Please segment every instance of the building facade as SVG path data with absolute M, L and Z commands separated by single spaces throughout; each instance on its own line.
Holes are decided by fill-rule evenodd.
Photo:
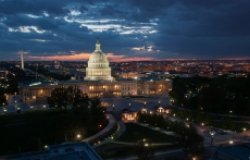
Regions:
M 171 87 L 171 81 L 160 81 L 118 81 L 113 82 L 109 81 L 104 81 L 100 82 L 96 81 L 86 81 L 78 82 L 74 81 L 62 83 L 55 85 L 46 84 L 42 84 L 31 86 L 19 86 L 19 93 L 24 102 L 28 104 L 41 103 L 45 103 L 47 99 L 51 94 L 54 89 L 60 87 L 76 87 L 80 89 L 82 93 L 87 94 L 90 98 L 99 97 L 105 97 L 138 96 L 151 96 L 163 94 L 166 94 Z

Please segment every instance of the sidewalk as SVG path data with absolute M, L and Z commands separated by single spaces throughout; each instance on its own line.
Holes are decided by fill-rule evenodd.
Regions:
M 115 119 L 111 114 L 107 114 L 107 116 L 106 114 L 107 118 L 109 121 L 108 125 L 102 130 L 96 134 L 87 138 L 81 141 L 83 142 L 87 142 L 89 143 L 97 141 L 103 138 L 103 136 L 106 136 L 108 134 L 112 134 L 110 133 L 115 127 L 116 129 L 117 123 Z

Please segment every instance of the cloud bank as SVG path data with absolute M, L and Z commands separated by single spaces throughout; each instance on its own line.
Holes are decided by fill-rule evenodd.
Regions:
M 231 57 L 240 58 L 246 58 L 250 57 L 250 29 L 249 13 L 250 4 L 250 0 L 212 0 L 206 1 L 188 0 L 159 0 L 155 1 L 151 0 L 109 0 L 105 1 L 97 0 L 52 0 L 0 0 L 0 60 L 16 60 L 18 51 L 22 50 L 30 53 L 28 58 L 32 59 L 52 59 L 73 60 L 77 57 L 83 60 L 93 51 L 96 38 L 100 39 L 104 52 L 109 53 L 116 53 L 108 58 L 117 60 L 122 59 L 135 59 L 139 60 L 148 59 L 171 59 L 175 58 L 180 59 L 188 58 L 205 59 L 226 59 Z

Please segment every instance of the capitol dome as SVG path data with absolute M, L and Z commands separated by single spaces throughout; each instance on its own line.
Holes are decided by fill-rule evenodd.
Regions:
M 86 69 L 86 75 L 85 80 L 94 81 L 112 81 L 113 79 L 113 77 L 111 75 L 111 69 L 109 65 L 109 62 L 105 54 L 102 52 L 99 41 L 97 41 L 95 50 L 91 55 L 88 61 L 88 66 Z
M 109 63 L 107 58 L 102 51 L 96 51 L 92 54 L 91 55 L 88 62 L 95 63 L 99 62 L 100 63 Z

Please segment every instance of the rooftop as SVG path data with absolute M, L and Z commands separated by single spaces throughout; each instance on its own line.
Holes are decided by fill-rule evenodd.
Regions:
M 25 153 L 21 154 L 13 155 L 9 156 L 1 157 L 0 158 L 6 159 L 19 160 L 29 160 L 33 159 L 42 160 L 102 160 L 102 159 L 91 147 L 91 146 L 86 143 L 79 143 L 77 144 L 74 143 L 70 144 L 64 144 L 58 145 L 48 146 L 48 148 L 42 151 Z

